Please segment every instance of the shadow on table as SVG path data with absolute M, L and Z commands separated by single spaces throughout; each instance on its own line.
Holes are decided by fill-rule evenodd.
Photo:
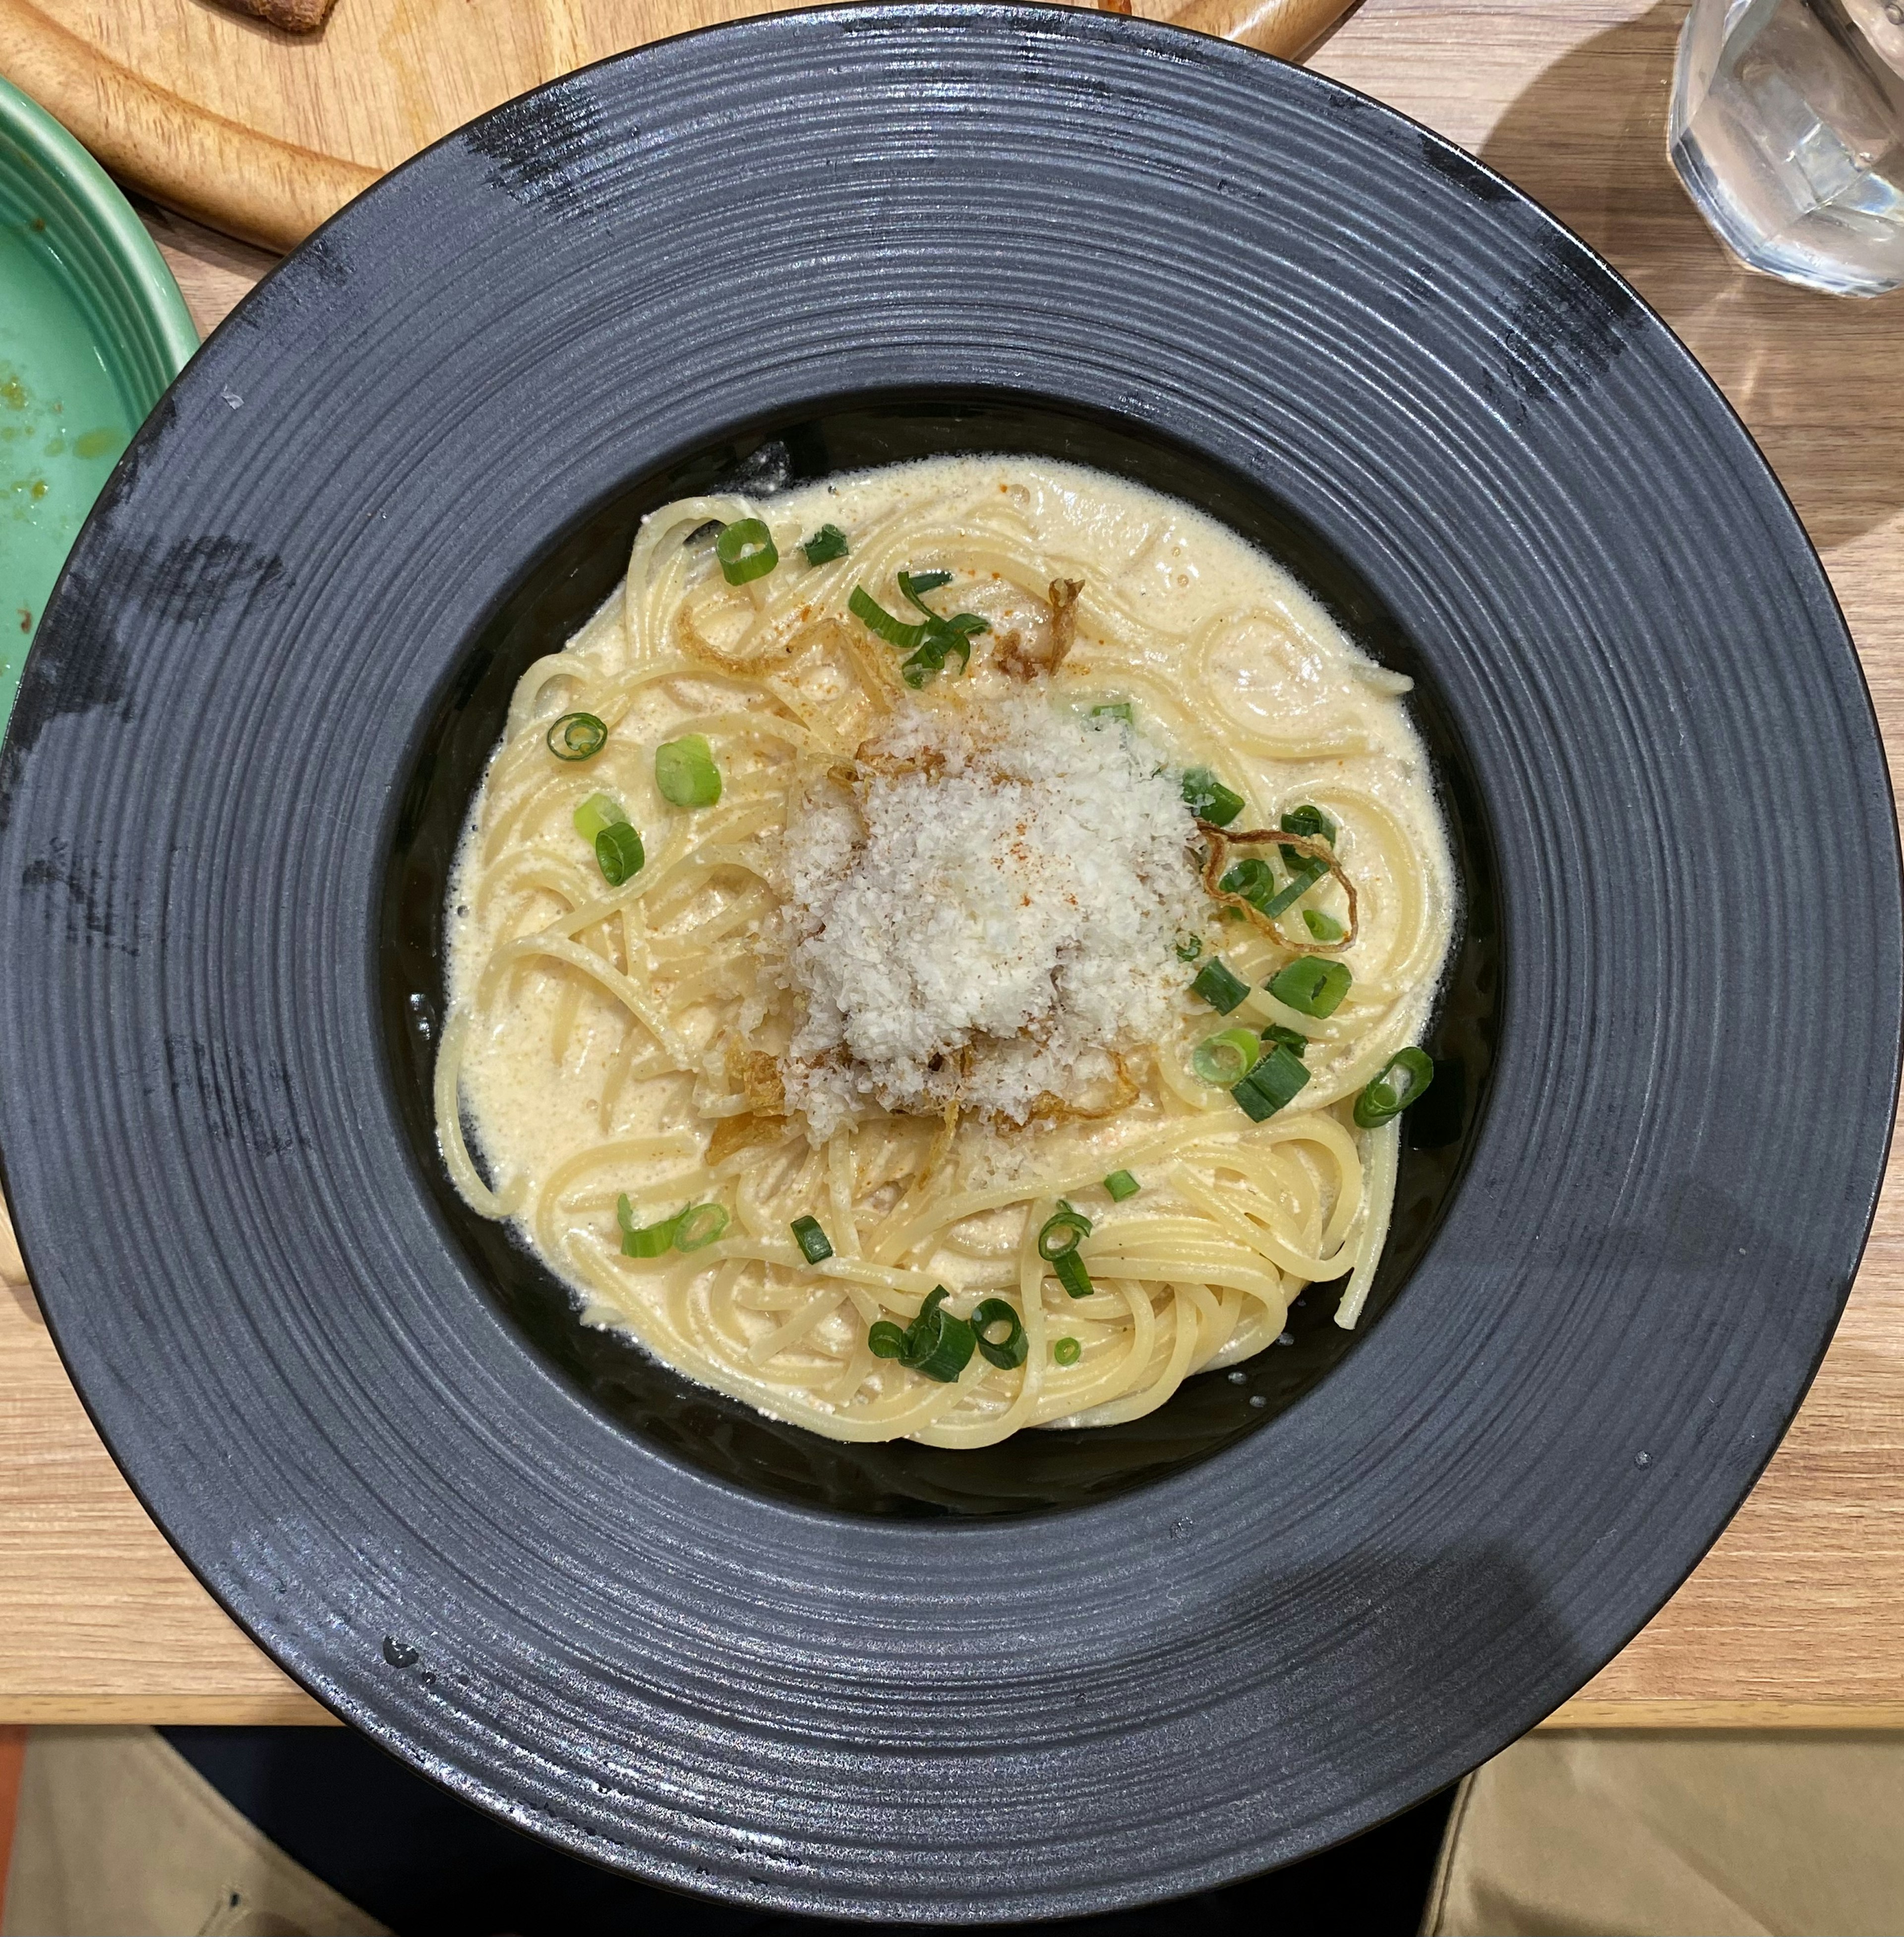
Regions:
M 1763 448 L 1821 551 L 1859 537 L 1904 506 L 1904 390 L 1897 380 L 1904 296 L 1871 300 L 1824 296 L 1747 271 L 1724 250 L 1684 195 L 1667 159 L 1666 132 L 1677 35 L 1686 10 L 1683 0 L 1666 0 L 1639 17 L 1586 41 L 1555 62 L 1508 106 L 1481 151 L 1487 162 L 1543 203 L 1615 265 L 1671 325 L 1724 390 Z

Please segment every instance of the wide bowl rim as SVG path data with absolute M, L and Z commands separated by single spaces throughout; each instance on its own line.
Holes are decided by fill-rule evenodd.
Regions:
M 1587 1654 L 1548 1665 L 1539 1677 L 1498 1687 L 1457 1732 L 1469 1748 L 1502 1743 L 1537 1719 L 1556 1687 L 1576 1686 L 1622 1641 L 1634 1633 L 1696 1561 L 1756 1478 L 1817 1367 L 1871 1223 L 1890 1123 L 1888 1108 L 1874 1144 L 1881 1104 L 1895 1099 L 1899 1008 L 1899 872 L 1894 805 L 1887 787 L 1875 786 L 1871 754 L 1876 744 L 1870 698 L 1814 549 L 1729 406 L 1680 345 L 1616 276 L 1547 214 L 1457 149 L 1351 90 L 1238 50 L 1157 27 L 1054 8 L 1002 5 L 833 8 L 711 29 L 619 57 L 527 96 L 398 171 L 396 182 L 437 156 L 432 180 L 441 193 L 468 156 L 490 170 L 485 179 L 517 205 L 558 224 L 573 208 L 560 167 L 581 167 L 590 153 L 588 132 L 576 129 L 578 106 L 592 99 L 588 77 L 610 71 L 616 86 L 663 50 L 728 44 L 715 35 L 802 47 L 801 35 L 823 38 L 835 28 L 876 38 L 901 20 L 944 29 L 957 23 L 1003 35 L 1021 29 L 1048 59 L 1059 42 L 1095 47 L 1108 62 L 1126 46 L 1148 50 L 1216 89 L 1224 70 L 1239 67 L 1274 80 L 1280 111 L 1336 114 L 1348 147 L 1375 129 L 1414 128 L 1433 144 L 1426 168 L 1487 208 L 1506 208 L 1520 223 L 1520 241 L 1536 229 L 1554 244 L 1545 260 L 1560 269 L 1597 265 L 1598 282 L 1587 278 L 1587 293 L 1605 316 L 1627 320 L 1638 335 L 1623 338 L 1612 324 L 1587 340 L 1583 362 L 1596 380 L 1606 376 L 1596 358 L 1639 355 L 1638 343 L 1661 365 L 1671 364 L 1675 397 L 1691 393 L 1701 416 L 1693 427 L 1718 437 L 1737 475 L 1712 483 L 1774 523 L 1782 562 L 1805 579 L 1790 594 L 1821 647 L 1840 655 L 1831 662 L 1844 730 L 1856 741 L 1860 810 L 1869 818 L 1858 834 L 1870 844 L 1865 883 L 1884 919 L 1874 924 L 1871 1020 L 1886 1050 L 1881 1086 L 1873 1083 L 1860 1116 L 1857 1173 L 1835 1208 L 1831 1281 L 1814 1285 L 1805 1323 L 1781 1349 L 1773 1393 L 1755 1405 L 1745 1393 L 1733 1412 L 1739 1438 L 1725 1459 L 1705 1472 L 1705 1490 L 1691 1507 L 1679 1508 L 1681 1523 L 1675 1535 L 1671 1580 L 1655 1572 L 1646 1578 L 1644 1592 L 1627 1592 L 1614 1620 L 1604 1608 L 1597 1624 L 1577 1608 L 1578 1621 L 1554 1630 L 1563 1641 L 1578 1637 Z M 1336 1839 L 1386 1813 L 1401 1792 L 1390 1786 L 1363 1799 L 1360 1808 L 1336 1811 L 1326 1829 L 1312 1823 L 1307 1838 L 1262 1832 L 1219 1851 L 1205 1845 L 1196 1857 L 1180 1842 L 1173 1863 L 1142 1875 L 1090 1880 L 1074 1866 L 1066 1876 L 1012 1898 L 963 1894 L 943 1875 L 935 1883 L 930 1866 L 912 1871 L 908 1890 L 885 1895 L 847 1891 L 787 1872 L 772 1879 L 730 1855 L 717 1874 L 647 1846 L 640 1860 L 623 1852 L 614 1860 L 679 1884 L 744 1900 L 861 1917 L 937 1915 L 973 1921 L 1003 1914 L 1054 1915 L 1141 1901 L 1148 1896 L 1200 1887 Z M 461 1794 L 474 1795 L 484 1787 L 472 1769 L 444 1756 L 428 1721 L 432 1698 L 405 1677 L 417 1668 L 417 1651 L 401 1638 L 404 1629 L 385 1635 L 383 1669 L 344 1668 L 332 1643 L 330 1654 L 313 1657 L 314 1632 L 295 1605 L 298 1584 L 280 1582 L 271 1599 L 259 1570 L 281 1564 L 272 1556 L 236 1554 L 207 1543 L 201 1512 L 187 1557 L 214 1592 L 305 1685 Z M 347 211 L 237 312 L 214 340 L 235 365 L 249 354 L 250 340 L 272 329 L 295 329 L 299 299 L 317 301 L 347 273 L 346 249 L 364 245 L 363 226 Z M 48 1308 L 57 1338 L 110 1444 L 154 1436 L 156 1421 L 129 1411 L 124 1396 L 113 1390 L 99 1338 L 83 1335 L 83 1302 L 68 1269 Z M 202 406 L 217 372 L 208 368 L 175 386 L 162 425 L 144 435 L 81 544 L 91 556 L 108 544 L 142 466 L 165 462 L 168 439 L 183 440 L 186 414 Z M 78 716 L 74 730 L 98 731 L 104 698 L 95 682 L 85 705 L 59 706 L 59 668 L 50 662 L 38 685 L 32 735 L 9 735 L 5 765 L 14 782 L 36 740 L 68 712 Z M 508 1795 L 492 1787 L 481 1799 L 574 1851 L 603 1857 L 602 1832 L 539 1803 L 526 1790 Z M 149 1449 L 128 1445 L 127 1467 L 142 1469 L 150 1488 L 134 1483 L 156 1517 L 189 1518 L 173 1475 L 156 1471 Z M 29 1155 L 8 1166 L 9 1198 L 15 1195 L 17 1172 L 32 1169 L 29 1242 L 37 1249 L 50 1230 L 49 1181 L 28 1146 Z M 0 908 L 0 934 L 36 935 L 46 923 L 35 907 L 16 893 Z M 81 568 L 62 587 L 62 613 L 76 641 L 84 633 L 89 590 Z M 1538 428 L 1538 411 L 1555 403 L 1551 390 L 1517 403 L 1511 393 L 1499 401 Z M 0 1017 L 11 1062 L 23 1060 L 17 1017 Z M 1678 1454 L 1644 1450 L 1639 1470 L 1671 1471 Z M 245 596 L 262 593 L 276 583 L 262 563 L 253 564 Z M 0 828 L 0 844 L 11 859 L 30 852 L 17 826 L 11 838 Z M 1433 1591 L 1454 1605 L 1461 1592 L 1460 1579 L 1444 1572 Z M 1538 330 L 1545 312 L 1531 311 L 1527 356 L 1535 359 L 1542 347 Z M 1482 1699 L 1458 1691 L 1445 1696 L 1442 1721 L 1451 1729 L 1462 1699 Z M 535 127 L 537 114 L 554 117 L 555 157 Z M 1695 1249 L 1684 1267 L 1693 1274 L 1721 1267 Z M 0 1105 L 17 1126 L 29 1113 L 10 1095 Z M 572 1717 L 555 1732 L 573 1748 L 582 1741 Z M 1443 1776 L 1456 1772 L 1445 1744 L 1433 1767 Z M 1399 1575 L 1379 1590 L 1401 1597 L 1405 1584 Z M 1682 1207 L 1687 1217 L 1711 1208 L 1701 1200 Z M 954 1543 L 976 1551 L 984 1545 L 976 1536 Z M 1536 280 L 1533 293 L 1545 302 L 1553 293 Z M 1721 1358 L 1715 1379 L 1736 1362 Z M 523 220 L 504 211 L 496 218 L 503 223 Z M 1002 1750 L 993 1748 L 994 1766 L 1003 1768 Z M 1187 1502 L 1189 1493 L 1177 1487 L 1172 1499 Z M 374 1603 L 361 1619 L 379 1618 Z M 1264 1594 L 1288 1584 L 1265 1583 Z M 1410 1764 L 1419 1780 L 1426 1765 Z

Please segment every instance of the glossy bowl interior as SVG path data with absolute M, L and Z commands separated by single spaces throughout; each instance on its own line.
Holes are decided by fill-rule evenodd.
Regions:
M 1364 579 L 1290 508 L 1226 467 L 1148 427 L 1023 395 L 925 391 L 843 399 L 731 431 L 632 481 L 567 529 L 526 566 L 474 638 L 422 727 L 407 776 L 382 888 L 380 1005 L 396 1093 L 414 1155 L 443 1216 L 502 1307 L 544 1357 L 611 1416 L 652 1444 L 723 1480 L 788 1502 L 875 1515 L 993 1515 L 1079 1506 L 1173 1472 L 1220 1450 L 1296 1403 L 1369 1334 L 1425 1252 L 1461 1177 L 1485 1104 L 1502 993 L 1497 881 L 1479 791 L 1457 726 L 1419 653 Z M 431 1082 L 444 1004 L 443 938 L 448 878 L 471 796 L 499 735 L 515 682 L 531 661 L 560 647 L 621 578 L 639 519 L 670 499 L 725 488 L 772 491 L 875 465 L 933 456 L 999 452 L 1084 463 L 1180 498 L 1218 518 L 1289 568 L 1376 660 L 1415 677 L 1411 711 L 1429 750 L 1461 883 L 1461 917 L 1426 1044 L 1437 1066 L 1434 1088 L 1408 1118 L 1393 1226 L 1363 1320 L 1353 1333 L 1332 1323 L 1341 1284 L 1312 1287 L 1292 1308 L 1287 1339 L 1236 1368 L 1193 1377 L 1157 1412 L 1114 1426 L 1025 1432 L 989 1448 L 956 1450 L 904 1441 L 869 1445 L 832 1441 L 685 1379 L 621 1334 L 582 1324 L 569 1291 L 508 1228 L 478 1216 L 451 1188 L 435 1145 Z

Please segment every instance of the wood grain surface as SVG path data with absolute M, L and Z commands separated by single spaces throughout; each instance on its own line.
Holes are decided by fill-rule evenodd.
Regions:
M 1311 62 L 1451 135 L 1542 199 L 1628 275 L 1713 372 L 1766 451 L 1821 549 L 1857 642 L 1887 741 L 1904 732 L 1904 386 L 1896 380 L 1904 296 L 1871 305 L 1818 297 L 1748 275 L 1724 255 L 1684 201 L 1666 163 L 1662 136 L 1681 0 L 1366 1 Z M 1553 1720 L 1571 1726 L 1904 1726 L 1904 1647 L 1896 1616 L 1904 1582 L 1904 1182 L 1894 1165 L 1848 1314 L 1796 1423 L 1754 1494 L 1692 1579 L 1626 1651 Z M 11 1260 L 0 1253 L 0 1720 L 317 1720 L 324 1717 L 225 1620 L 146 1519 L 92 1433 Z M 154 211 L 148 216 L 202 329 L 216 323 L 269 259 Z M 332 27 L 350 14 L 402 15 L 407 0 L 341 0 Z
M 46 105 L 123 180 L 166 205 L 262 245 L 288 249 L 388 168 L 498 103 L 587 62 L 668 35 L 808 0 L 347 0 L 318 35 L 293 34 L 205 0 L 0 0 L 0 72 Z M 1353 0 L 1077 0 L 1074 3 L 1167 18 L 1181 8 L 1187 26 L 1288 56 L 1303 53 Z

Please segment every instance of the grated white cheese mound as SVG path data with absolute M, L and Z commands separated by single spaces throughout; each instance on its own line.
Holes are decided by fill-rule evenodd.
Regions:
M 803 1111 L 816 1141 L 875 1104 L 894 1112 L 935 1113 L 955 1097 L 964 1110 L 1024 1122 L 1042 1094 L 1081 1102 L 1115 1081 L 1112 1053 L 1157 1040 L 1168 1029 L 1185 979 L 1175 938 L 1200 926 L 1207 908 L 1189 848 L 1195 823 L 1156 749 L 1115 722 L 1089 720 L 1034 693 L 985 703 L 909 705 L 881 738 L 861 749 L 860 778 L 852 791 L 829 781 L 816 787 L 787 830 L 786 943 L 801 1017 L 781 1071 L 790 1105 Z

